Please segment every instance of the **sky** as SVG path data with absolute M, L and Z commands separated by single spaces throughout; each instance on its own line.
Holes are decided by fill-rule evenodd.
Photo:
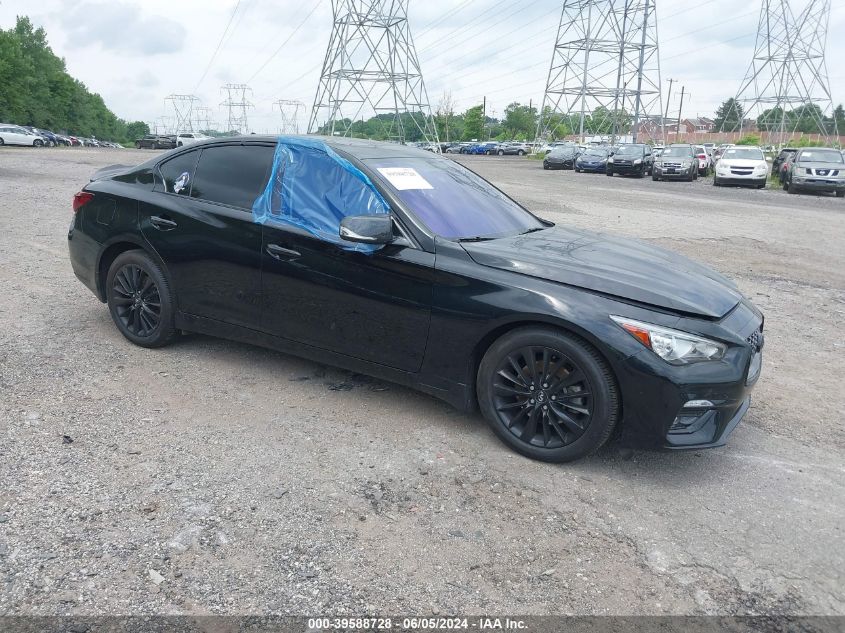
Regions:
M 307 128 L 307 115 L 313 103 L 332 25 L 331 0 L 178 0 L 0 0 L 0 28 L 13 27 L 16 15 L 24 15 L 45 28 L 53 51 L 65 60 L 70 74 L 101 95 L 112 112 L 127 120 L 157 121 L 174 114 L 165 97 L 172 94 L 194 94 L 221 128 L 226 119 L 221 86 L 227 83 L 246 83 L 251 89 L 246 98 L 255 105 L 247 112 L 251 130 L 261 133 L 275 133 L 281 124 L 281 112 L 272 104 L 279 99 L 300 101 L 307 106 L 300 114 L 300 128 Z M 542 102 L 562 5 L 561 0 L 410 0 L 409 21 L 429 98 L 433 108 L 449 92 L 457 112 L 479 104 L 486 95 L 488 115 L 499 117 L 510 102 Z M 721 101 L 735 94 L 753 54 L 760 5 L 759 0 L 677 0 L 664 4 L 657 0 L 661 69 L 664 91 L 674 78 L 668 116 L 676 118 L 680 104 L 680 88 L 684 89 L 683 116 L 712 116 Z M 827 47 L 827 60 L 845 60 L 845 1 L 833 0 Z M 828 63 L 834 103 L 845 101 L 845 72 L 841 63 Z M 792 0 L 798 11 L 807 0 Z

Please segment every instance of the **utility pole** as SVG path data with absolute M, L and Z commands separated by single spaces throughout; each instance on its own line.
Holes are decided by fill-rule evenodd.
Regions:
M 616 136 L 620 126 L 620 104 L 634 104 L 634 118 L 658 117 L 663 113 L 655 0 L 564 0 L 537 128 L 537 138 L 545 138 L 560 113 L 573 118 L 578 115 L 577 132 L 582 142 L 587 131 L 609 130 Z
M 676 140 L 680 140 L 680 130 L 682 114 L 683 105 L 685 93 L 685 88 L 686 87 L 682 86 L 681 96 L 680 101 L 678 119 L 676 131 Z
M 247 118 L 247 109 L 255 106 L 247 100 L 247 92 L 252 93 L 251 88 L 245 84 L 233 84 L 229 83 L 221 87 L 221 92 L 225 92 L 227 97 L 220 105 L 226 107 L 228 111 L 226 134 L 230 134 L 233 132 L 240 134 L 249 134 L 249 129 Z
M 665 113 L 661 122 L 661 129 L 663 137 L 663 141 L 664 145 L 667 141 L 666 134 L 666 121 L 668 118 L 668 114 L 670 106 L 670 102 L 672 90 L 672 85 L 676 80 L 670 78 L 669 80 L 668 78 L 669 86 L 668 94 L 666 102 Z
M 840 133 L 835 119 L 831 130 L 825 121 L 833 115 L 833 104 L 826 62 L 826 47 L 832 0 L 808 0 L 803 10 L 796 16 L 788 0 L 762 0 L 755 49 L 747 72 L 735 96 L 737 122 L 732 129 L 726 130 L 724 119 L 720 132 L 739 130 L 741 136 L 745 117 L 758 117 L 764 112 L 779 112 L 779 121 L 767 120 L 767 127 L 777 132 L 768 142 L 781 147 L 795 132 L 803 116 L 809 113 L 827 144 Z M 739 104 L 747 104 L 740 116 Z
M 300 101 L 292 100 L 280 100 L 275 101 L 273 105 L 277 106 L 281 114 L 282 122 L 280 129 L 280 133 L 286 135 L 299 135 L 299 113 L 306 110 L 305 104 Z
M 385 135 L 401 143 L 409 136 L 439 145 L 437 130 L 408 21 L 408 0 L 332 0 L 332 30 L 308 127 L 308 133 L 324 132 L 330 135 L 350 136 L 354 124 L 365 116 L 378 116 L 382 122 Z M 408 123 L 416 127 L 416 131 L 404 130 Z

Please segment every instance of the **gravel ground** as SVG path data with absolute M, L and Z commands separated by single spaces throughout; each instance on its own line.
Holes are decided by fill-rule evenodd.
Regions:
M 845 310 L 845 200 L 713 187 L 706 181 L 673 184 L 542 170 L 535 160 L 460 158 L 536 212 L 554 221 L 647 239 L 702 260 L 733 277 L 767 314 L 767 353 L 752 410 L 725 448 L 689 453 L 639 452 L 611 445 L 583 462 L 559 466 L 528 461 L 501 446 L 479 416 L 461 414 L 441 402 L 406 389 L 270 351 L 200 336 L 185 337 L 172 347 L 155 351 L 134 347 L 117 334 L 106 309 L 72 276 L 65 244 L 72 196 L 101 165 L 139 162 L 152 152 L 86 149 L 0 151 L 1 233 L 0 243 L 0 426 L 0 614 L 391 614 L 412 613 L 633 614 L 845 614 L 843 520 L 843 314 Z

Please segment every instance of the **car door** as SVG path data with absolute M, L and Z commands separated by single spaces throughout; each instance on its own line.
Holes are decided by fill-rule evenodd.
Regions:
M 363 360 L 410 372 L 420 370 L 428 337 L 434 268 L 434 255 L 416 247 L 395 218 L 397 240 L 371 253 L 353 251 L 288 224 L 281 224 L 270 219 L 263 227 L 262 244 L 262 329 L 277 336 Z M 327 156 L 321 166 L 311 165 L 312 169 L 337 170 L 337 164 Z M 367 212 L 352 205 L 344 210 L 346 216 Z M 362 181 L 354 181 L 345 186 L 366 188 Z
M 5 143 L 16 145 L 32 145 L 32 137 L 19 128 L 7 127 L 4 136 Z
M 142 233 L 167 265 L 179 309 L 186 313 L 255 329 L 260 323 L 260 304 L 261 227 L 253 221 L 251 206 L 266 181 L 274 149 L 270 144 L 226 144 L 181 152 L 160 165 L 160 178 L 154 204 L 142 202 L 140 206 L 140 224 Z

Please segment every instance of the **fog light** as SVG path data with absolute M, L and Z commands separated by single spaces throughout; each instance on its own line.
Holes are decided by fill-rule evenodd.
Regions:
M 711 401 L 707 400 L 690 400 L 683 405 L 684 408 L 711 408 L 715 406 Z

